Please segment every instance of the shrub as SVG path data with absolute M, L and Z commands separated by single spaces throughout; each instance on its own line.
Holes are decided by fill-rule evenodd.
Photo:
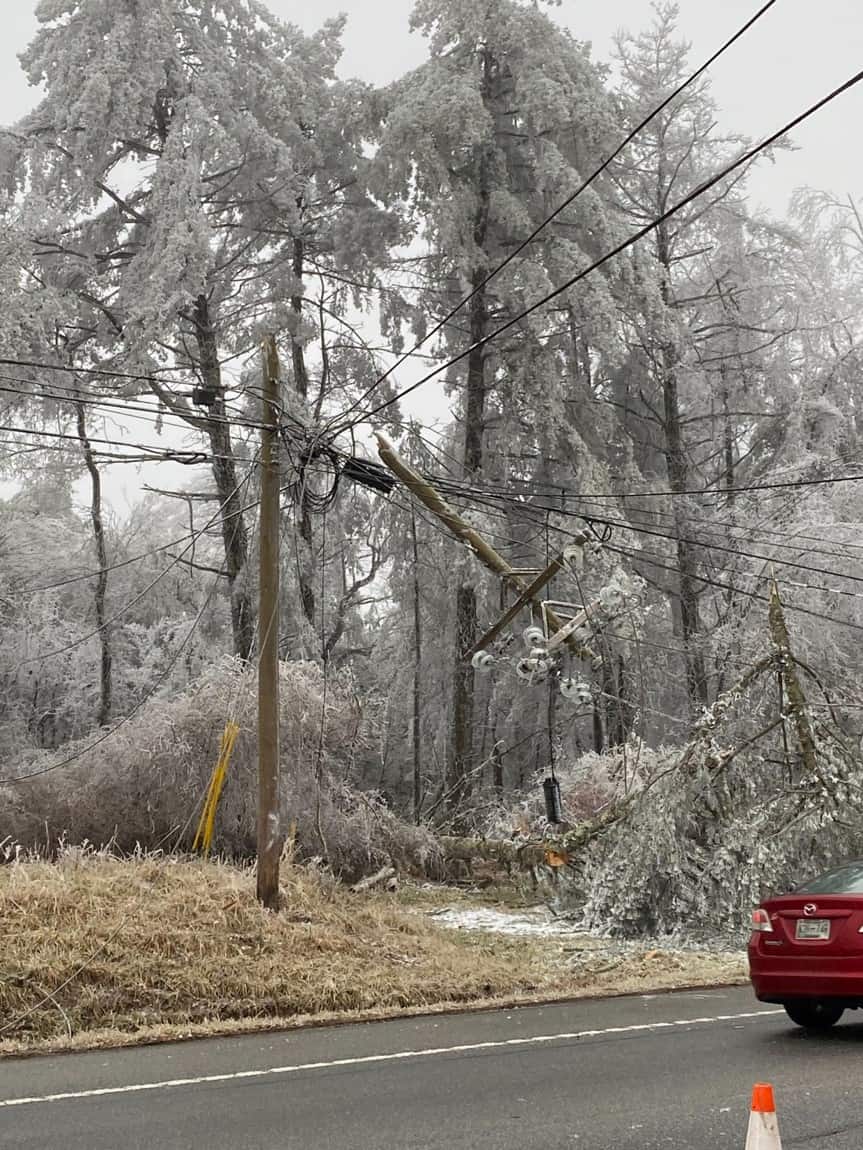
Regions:
M 256 838 L 257 745 L 256 732 L 256 671 L 229 657 L 209 669 L 181 696 L 152 699 L 99 743 L 92 738 L 66 745 L 61 752 L 32 754 L 16 774 L 52 767 L 75 754 L 76 761 L 0 791 L 0 837 L 53 852 L 60 841 L 114 844 L 118 850 L 132 852 L 139 844 L 149 849 L 171 849 L 190 845 L 227 719 L 234 719 L 240 727 L 220 805 L 213 851 L 235 859 L 252 855 Z M 349 671 L 324 673 L 315 663 L 283 663 L 280 676 L 281 742 L 281 802 L 284 830 L 298 859 L 320 858 L 337 874 L 349 880 L 392 859 L 406 869 L 433 867 L 437 850 L 431 835 L 400 822 L 377 795 L 358 789 L 356 761 L 371 748 L 374 734 L 361 711 Z

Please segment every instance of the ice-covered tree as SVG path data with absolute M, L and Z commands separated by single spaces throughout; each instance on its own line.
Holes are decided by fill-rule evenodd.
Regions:
M 235 422 L 259 410 L 257 402 L 243 402 L 227 366 L 254 351 L 261 331 L 274 331 L 286 338 L 300 400 L 308 397 L 308 376 L 301 350 L 319 324 L 302 306 L 307 272 L 367 269 L 373 244 L 385 242 L 383 214 L 365 192 L 363 144 L 369 122 L 365 89 L 335 79 L 341 21 L 332 21 L 311 37 L 276 19 L 262 3 L 240 1 L 46 0 L 37 7 L 40 28 L 21 60 L 32 82 L 45 88 L 37 108 L 5 138 L 6 213 L 29 240 L 21 275 L 28 300 L 49 289 L 60 301 L 49 334 L 53 351 L 81 369 L 98 364 L 149 376 L 149 382 L 130 380 L 121 395 L 152 391 L 160 404 L 204 437 L 220 502 L 226 573 L 230 586 L 235 650 L 245 658 L 252 648 L 254 615 L 246 583 L 250 537 L 239 482 L 249 451 L 237 451 Z
M 388 196 L 398 195 L 415 233 L 418 254 L 408 253 L 403 269 L 414 269 L 416 291 L 407 297 L 415 316 L 441 318 L 463 295 L 473 294 L 469 304 L 444 325 L 438 346 L 442 354 L 473 347 L 446 382 L 458 399 L 460 476 L 473 482 L 543 471 L 537 460 L 560 458 L 567 477 L 588 472 L 597 420 L 579 421 L 589 396 L 591 364 L 617 353 L 613 295 L 607 278 L 600 275 L 561 297 L 558 308 L 522 321 L 500 341 L 481 346 L 489 334 L 601 252 L 612 236 L 600 189 L 590 189 L 488 284 L 486 277 L 597 165 L 611 123 L 601 74 L 586 49 L 534 5 L 502 0 L 480 7 L 465 0 L 419 0 L 411 24 L 429 38 L 430 59 L 386 93 L 385 127 L 377 159 Z M 447 790 L 456 805 L 466 795 L 476 748 L 473 670 L 461 658 L 477 636 L 479 572 L 467 565 L 459 571 L 455 595 L 453 689 Z M 412 310 L 390 306 L 387 315 L 397 335 L 399 321 Z

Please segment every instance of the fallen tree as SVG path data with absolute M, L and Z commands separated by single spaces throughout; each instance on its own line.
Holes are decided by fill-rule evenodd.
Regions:
M 477 837 L 463 837 L 443 836 L 439 840 L 445 860 L 470 862 L 477 859 L 493 861 L 507 867 L 533 867 L 545 865 L 558 866 L 566 862 L 625 815 L 636 797 L 633 792 L 613 802 L 597 815 L 561 833 L 545 836 L 541 840 L 521 839 L 489 839 Z
M 855 814 L 863 781 L 863 764 L 841 729 L 835 710 L 816 672 L 795 654 L 778 589 L 774 584 L 769 600 L 769 649 L 697 719 L 685 746 L 644 753 L 633 789 L 608 799 L 598 813 L 557 834 L 548 833 L 540 821 L 536 799 L 528 833 L 517 837 L 441 838 L 444 860 L 490 860 L 509 870 L 567 866 L 574 879 L 562 896 L 577 900 L 589 926 L 622 934 L 661 934 L 682 928 L 737 931 L 766 891 L 782 888 L 810 870 L 863 851 L 863 818 Z M 805 690 L 812 683 L 823 697 L 812 707 Z

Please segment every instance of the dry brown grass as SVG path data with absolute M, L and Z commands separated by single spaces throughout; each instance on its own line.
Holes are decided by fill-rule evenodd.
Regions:
M 604 972 L 570 968 L 560 945 L 438 929 L 418 914 L 405 912 L 392 895 L 357 896 L 301 868 L 286 868 L 283 880 L 284 910 L 276 916 L 263 911 L 255 901 L 252 872 L 216 863 L 66 857 L 57 863 L 23 863 L 0 867 L 0 1054 L 124 1043 L 358 1017 L 374 1017 L 463 1005 L 734 980 L 740 972 L 708 962 L 682 967 L 654 953 Z

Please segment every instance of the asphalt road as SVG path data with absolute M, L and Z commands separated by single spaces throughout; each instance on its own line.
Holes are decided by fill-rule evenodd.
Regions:
M 863 1016 L 851 1013 L 830 1036 L 811 1037 L 791 1026 L 783 1014 L 755 1002 L 747 989 L 620 999 L 343 1027 L 58 1057 L 0 1061 L 0 1149 L 5 1150 L 199 1150 L 432 1150 L 468 1147 L 472 1150 L 572 1150 L 713 1150 L 717 1147 L 743 1148 L 751 1087 L 757 1080 L 774 1083 L 784 1146 L 858 1150 L 863 1144 Z

